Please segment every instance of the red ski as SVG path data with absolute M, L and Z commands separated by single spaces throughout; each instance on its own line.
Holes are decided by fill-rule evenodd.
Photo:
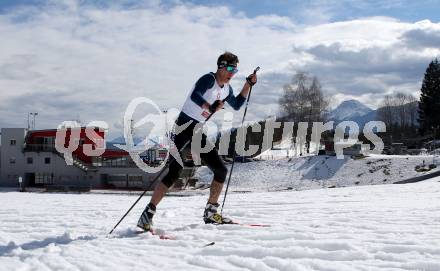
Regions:
M 157 231 L 153 229 L 148 230 L 150 231 L 146 231 L 138 230 L 137 229 L 136 234 L 140 234 L 147 233 L 147 232 L 154 236 L 158 236 L 160 240 L 176 240 L 176 238 L 172 236 L 167 235 L 163 233 L 160 232 L 162 231 Z
M 220 223 L 222 224 L 213 223 L 211 224 L 218 225 L 237 225 L 251 227 L 271 227 L 271 225 L 267 224 L 260 224 L 246 223 L 242 223 L 234 221 L 232 221 L 228 223 Z
M 271 227 L 271 225 L 267 224 L 253 224 L 247 223 L 231 222 L 233 223 L 228 223 L 230 224 L 243 226 L 254 227 Z
M 136 234 L 140 234 L 147 233 L 147 232 L 154 236 L 158 236 L 160 240 L 177 240 L 177 238 L 176 237 L 167 235 L 163 233 L 158 233 L 160 232 L 153 230 L 155 229 L 150 229 L 150 231 L 144 231 L 138 230 L 137 229 Z M 211 242 L 201 246 L 204 247 L 212 246 L 216 243 L 215 242 Z

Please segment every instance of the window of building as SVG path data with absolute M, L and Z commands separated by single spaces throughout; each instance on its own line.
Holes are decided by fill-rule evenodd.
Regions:
M 27 157 L 27 164 L 33 164 L 33 157 Z
M 15 164 L 16 162 L 16 158 L 15 157 L 11 157 L 10 160 L 10 164 Z
M 96 167 L 99 167 L 103 166 L 103 162 L 102 164 L 103 158 L 100 156 L 96 157 L 92 157 L 92 165 Z
M 131 187 L 142 187 L 143 183 L 142 180 L 142 176 L 140 175 L 129 175 L 128 180 L 128 186 Z
M 8 179 L 11 180 L 18 180 L 18 175 L 8 175 Z
M 46 164 L 50 164 L 51 162 L 51 161 L 50 157 L 45 157 L 45 161 L 44 159 L 45 163 Z
M 48 145 L 54 145 L 55 141 L 55 138 L 53 137 L 43 137 L 43 144 Z
M 48 173 L 35 173 L 35 184 L 53 184 L 53 175 L 52 175 Z
M 105 167 L 127 167 L 128 165 L 128 158 L 126 157 L 118 157 L 114 158 L 103 158 L 102 165 Z
M 10 145 L 13 146 L 17 145 L 16 144 L 16 140 L 15 139 L 11 139 L 10 141 Z

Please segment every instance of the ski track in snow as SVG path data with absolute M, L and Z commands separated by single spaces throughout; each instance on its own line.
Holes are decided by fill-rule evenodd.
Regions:
M 271 228 L 258 228 L 234 225 L 204 225 L 201 219 L 207 196 L 169 197 L 164 199 L 155 218 L 155 227 L 161 231 L 177 240 L 163 240 L 149 234 L 135 234 L 135 223 L 150 197 L 145 197 L 110 237 L 107 233 L 135 200 L 137 196 L 123 195 L 64 194 L 0 192 L 0 270 L 329 270 L 339 271 L 350 270 L 440 270 L 440 177 L 427 181 L 413 184 L 348 187 L 344 188 L 278 192 L 260 192 L 228 195 L 224 214 L 244 223 L 272 224 Z M 203 247 L 210 242 L 216 242 L 213 246 Z

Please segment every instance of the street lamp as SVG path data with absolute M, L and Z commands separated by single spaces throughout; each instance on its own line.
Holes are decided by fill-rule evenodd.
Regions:
M 168 123 L 167 115 L 168 111 L 166 110 L 161 111 L 164 113 L 165 117 L 165 138 L 164 143 L 167 144 L 168 130 L 168 125 L 167 121 Z

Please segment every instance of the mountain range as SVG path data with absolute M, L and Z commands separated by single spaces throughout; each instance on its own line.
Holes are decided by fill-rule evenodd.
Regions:
M 337 106 L 334 110 L 330 111 L 329 115 L 329 119 L 334 120 L 344 121 L 345 120 L 352 120 L 353 118 L 357 118 L 365 115 L 369 113 L 374 110 L 368 107 L 360 102 L 356 100 L 346 100 Z
M 343 121 L 353 121 L 357 123 L 359 127 L 363 127 L 367 122 L 377 120 L 377 110 L 374 110 L 356 100 L 347 100 L 344 101 L 334 109 L 329 112 L 328 117 L 329 120 L 335 121 L 336 124 Z

